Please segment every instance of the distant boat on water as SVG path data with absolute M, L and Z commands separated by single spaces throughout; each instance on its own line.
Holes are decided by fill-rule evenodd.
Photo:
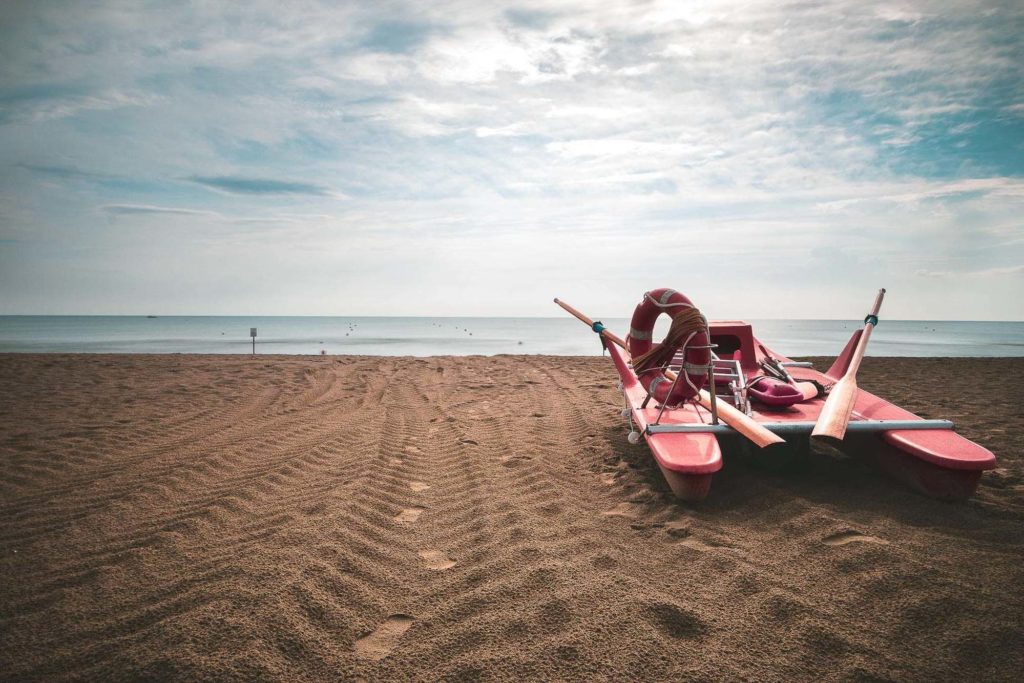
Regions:
M 158 316 L 154 315 L 147 315 L 146 318 L 153 319 L 158 318 Z

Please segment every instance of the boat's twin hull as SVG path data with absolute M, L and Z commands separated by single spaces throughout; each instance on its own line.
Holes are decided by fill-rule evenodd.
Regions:
M 991 452 L 948 429 L 894 429 L 873 434 L 850 434 L 841 446 L 843 451 L 872 461 L 884 471 L 924 494 L 941 499 L 965 499 L 974 492 L 982 471 L 995 467 L 995 457 Z M 694 425 L 710 422 L 708 411 L 692 406 L 663 411 L 653 400 L 644 406 L 647 395 L 619 349 L 609 345 L 609 352 L 620 376 L 626 403 L 637 431 L 643 434 L 654 458 L 674 493 L 684 500 L 700 500 L 708 494 L 713 474 L 722 468 L 722 453 L 718 438 L 710 433 L 649 432 L 648 425 Z M 854 420 L 922 420 L 917 416 L 867 392 L 860 390 L 855 405 Z M 782 410 L 754 409 L 753 418 L 762 423 L 813 423 L 822 409 L 823 399 L 813 399 Z M 793 368 L 792 373 L 797 379 L 814 379 L 823 383 L 832 383 L 844 372 L 843 363 L 857 340 L 855 336 L 827 375 L 806 368 Z M 749 357 L 743 359 L 744 369 L 755 375 L 761 355 L 752 348 L 762 348 L 751 335 L 743 346 Z M 727 323 L 729 332 L 750 335 L 749 326 L 739 323 Z M 774 457 L 770 447 L 759 452 L 763 458 Z M 717 326 L 712 324 L 713 339 Z

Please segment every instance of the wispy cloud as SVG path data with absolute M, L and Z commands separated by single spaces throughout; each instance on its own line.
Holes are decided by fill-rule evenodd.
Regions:
M 100 210 L 111 216 L 146 215 L 209 216 L 216 217 L 220 215 L 214 212 L 173 207 L 154 206 L 150 205 L 116 204 L 110 204 L 99 207 Z
M 1019 265 L 1015 266 L 997 267 L 960 271 L 918 269 L 914 274 L 919 277 L 947 279 L 948 278 L 977 277 L 984 277 L 1014 275 L 1024 275 L 1024 265 Z
M 302 195 L 328 197 L 335 196 L 327 187 L 311 183 L 262 178 L 252 178 L 232 176 L 191 176 L 189 180 L 209 188 L 231 194 L 244 195 Z
M 432 24 L 424 22 L 400 21 L 383 21 L 375 25 L 361 43 L 362 47 L 374 52 L 401 53 L 408 53 L 423 45 L 438 28 Z
M 98 206 L 98 210 L 112 217 L 133 216 L 190 216 L 210 219 L 227 224 L 260 226 L 258 225 L 276 226 L 290 224 L 301 225 L 333 219 L 328 215 L 311 215 L 280 213 L 274 213 L 262 216 L 244 216 L 226 215 L 222 212 L 193 208 L 150 205 L 126 204 L 109 204 Z
M 0 93 L 0 123 L 38 123 L 71 117 L 87 111 L 105 111 L 128 107 L 148 107 L 163 99 L 158 95 L 152 93 L 130 92 L 110 89 L 103 91 L 79 95 L 63 95 L 58 90 L 49 95 L 41 92 L 36 97 L 5 97 Z
M 100 172 L 83 170 L 74 166 L 70 166 L 39 164 L 19 163 L 14 166 L 40 175 L 63 179 L 95 181 L 111 179 L 113 176 Z

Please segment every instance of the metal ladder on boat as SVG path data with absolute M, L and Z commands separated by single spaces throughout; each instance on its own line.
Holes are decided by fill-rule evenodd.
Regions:
M 727 359 L 720 359 L 712 351 L 712 368 L 713 376 L 710 380 L 728 385 L 728 393 L 724 392 L 718 394 L 718 400 L 728 400 L 739 410 L 748 415 L 752 413 L 748 393 L 746 377 L 739 360 Z M 674 356 L 668 367 L 675 372 L 680 373 L 684 362 L 684 355 L 680 352 Z

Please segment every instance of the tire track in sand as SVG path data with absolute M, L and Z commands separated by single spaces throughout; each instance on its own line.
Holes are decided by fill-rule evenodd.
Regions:
M 0 521 L 0 551 L 6 579 L 0 586 L 1 671 L 14 680 L 118 679 L 365 680 L 507 679 L 590 680 L 826 678 L 840 670 L 862 678 L 1002 677 L 1013 668 L 1020 597 L 990 587 L 1020 583 L 1018 528 L 975 507 L 956 508 L 901 498 L 898 505 L 859 490 L 856 497 L 797 478 L 755 486 L 740 472 L 724 473 L 720 494 L 699 507 L 676 506 L 654 485 L 649 455 L 627 443 L 606 361 L 568 358 L 374 358 L 233 360 L 152 358 L 68 360 L 0 358 L 18 371 L 0 373 L 0 389 L 13 378 L 67 378 L 61 397 L 27 386 L 10 386 L 21 407 L 0 418 L 2 455 L 15 454 L 20 463 L 0 462 L 22 507 Z M 276 398 L 239 423 L 212 430 L 205 419 L 234 415 L 265 390 Z M 194 419 L 200 424 L 194 444 L 174 430 Z M 64 460 L 58 451 L 71 445 L 83 451 Z

